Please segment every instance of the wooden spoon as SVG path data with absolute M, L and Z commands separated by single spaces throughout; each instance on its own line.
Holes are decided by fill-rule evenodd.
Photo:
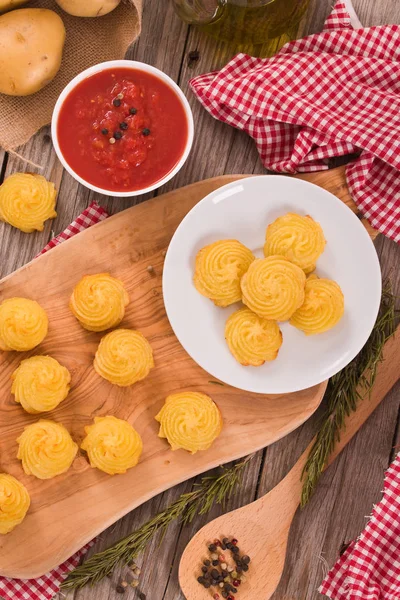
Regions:
M 277 587 L 282 575 L 290 526 L 299 505 L 302 487 L 301 476 L 312 441 L 293 468 L 279 484 L 263 497 L 248 505 L 223 515 L 212 521 L 199 530 L 186 547 L 182 556 L 179 569 L 179 581 L 183 592 L 187 600 L 210 600 L 215 592 L 210 594 L 210 589 L 218 591 L 214 588 L 206 589 L 196 581 L 200 573 L 200 566 L 207 553 L 206 546 L 216 538 L 229 537 L 237 537 L 242 552 L 251 554 L 250 575 L 240 589 L 240 600 L 268 600 Z M 377 376 L 370 398 L 366 398 L 359 405 L 357 411 L 346 418 L 346 428 L 329 460 L 329 465 L 363 424 L 400 377 L 400 336 L 398 328 L 395 336 L 386 342 L 384 350 L 384 360 L 378 367 Z M 232 553 L 226 551 L 227 558 Z

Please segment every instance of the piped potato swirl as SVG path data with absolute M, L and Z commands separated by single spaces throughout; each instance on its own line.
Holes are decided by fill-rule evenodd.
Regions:
M 23 521 L 30 506 L 30 496 L 25 486 L 14 477 L 8 474 L 0 473 L 0 534 L 6 534 L 10 532 Z
M 25 233 L 30 233 L 36 230 L 43 231 L 45 220 L 55 218 L 57 214 L 55 210 L 56 198 L 57 193 L 53 183 L 48 181 L 41 175 L 30 173 L 14 173 L 6 178 L 0 188 L 0 220 L 5 222 L 19 229 Z
M 271 320 L 282 321 L 288 320 L 303 303 L 306 277 L 302 269 L 292 263 L 283 256 L 271 256 L 263 259 L 256 259 L 250 266 L 247 272 L 241 280 L 242 298 L 244 304 L 260 317 Z
M 16 402 L 21 404 L 25 411 L 31 414 L 36 414 L 53 410 L 67 397 L 70 387 L 71 376 L 68 370 L 55 359 L 49 356 L 34 356 L 22 361 L 19 366 L 12 375 L 13 382 L 11 392 L 14 394 Z
M 282 334 L 276 321 L 272 320 L 263 319 L 246 307 L 234 312 L 228 319 L 225 328 L 225 338 L 232 354 L 239 363 L 245 366 L 260 366 L 267 361 L 272 361 L 276 359 L 280 348 L 282 344 Z
M 306 281 L 305 290 L 305 300 L 301 307 L 295 312 L 290 320 L 290 324 L 301 330 L 307 335 L 320 334 L 333 328 L 340 320 L 344 313 L 344 296 L 340 287 L 335 281 L 324 278 L 319 278 L 315 275 L 310 275 Z
M 16 297 L 4 300 L 0 305 L 0 350 L 7 351 L 27 351 L 32 349 L 41 343 L 46 336 L 48 331 L 48 318 L 46 313 L 42 307 L 35 301 L 29 299 Z
M 223 307 L 227 306 L 241 299 L 240 283 L 241 278 L 255 258 L 251 251 L 239 241 L 232 239 L 216 241 L 215 242 L 201 249 L 196 256 L 194 280 L 194 284 L 196 288 L 201 294 L 214 301 L 215 305 Z
M 122 320 L 125 314 L 125 309 L 129 302 L 129 297 L 123 283 L 119 280 L 106 273 L 99 273 L 101 274 L 85 275 L 75 287 L 71 296 L 69 305 L 72 312 L 84 328 L 90 331 L 100 332 L 117 326 Z
M 72 439 L 66 428 L 62 425 L 53 421 L 47 420 L 38 420 L 40 421 L 27 426 L 17 440 L 19 447 L 17 458 L 21 460 L 24 471 L 27 475 L 31 475 L 43 480 L 52 478 L 65 472 L 69 469 L 78 451 L 78 446 Z
M 166 438 L 172 450 L 184 449 L 194 454 L 199 451 L 208 449 L 221 432 L 223 425 L 222 416 L 217 406 L 209 396 L 201 393 L 188 391 L 170 395 L 166 398 L 164 406 L 155 418 L 160 424 L 159 437 Z
M 129 386 L 145 378 L 154 366 L 154 362 L 152 349 L 147 339 L 138 331 L 127 329 L 118 329 L 109 333 L 102 338 L 95 356 L 94 363 L 94 368 L 99 375 L 113 384 L 123 387 Z
M 264 253 L 265 257 L 273 255 L 281 255 L 288 259 L 307 273 L 312 272 L 315 268 L 317 260 L 324 250 L 326 243 L 322 228 L 310 215 L 304 216 L 293 213 L 289 213 L 279 217 L 267 227 L 266 234 L 266 241 L 264 247 Z
M 86 436 L 81 445 L 81 449 L 87 452 L 91 466 L 111 475 L 124 473 L 129 469 L 137 465 L 142 452 L 142 440 L 139 434 L 127 421 L 111 416 L 104 417 L 95 417 L 93 425 L 85 427 Z

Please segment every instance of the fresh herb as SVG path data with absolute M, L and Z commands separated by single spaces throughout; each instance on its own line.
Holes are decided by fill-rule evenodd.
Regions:
M 200 483 L 195 484 L 192 491 L 181 495 L 176 501 L 145 523 L 137 530 L 107 549 L 94 555 L 83 564 L 72 571 L 61 585 L 62 590 L 71 590 L 80 588 L 88 584 L 95 584 L 111 573 L 119 563 L 127 564 L 144 551 L 147 545 L 156 534 L 164 535 L 170 524 L 177 520 L 184 525 L 190 523 L 196 515 L 203 515 L 209 512 L 215 504 L 224 505 L 231 496 L 236 486 L 240 484 L 245 467 L 256 454 L 252 454 L 229 468 L 221 467 L 222 472 L 215 475 L 202 477 Z
M 327 408 L 322 418 L 319 430 L 314 443 L 310 451 L 303 473 L 303 486 L 300 506 L 304 507 L 308 502 L 314 491 L 336 443 L 340 441 L 340 434 L 343 429 L 346 417 L 356 410 L 359 402 L 371 392 L 375 380 L 378 364 L 382 361 L 384 344 L 395 331 L 396 323 L 395 298 L 392 293 L 390 282 L 384 285 L 378 317 L 368 341 L 358 355 L 343 369 L 330 379 L 325 396 L 327 403 Z

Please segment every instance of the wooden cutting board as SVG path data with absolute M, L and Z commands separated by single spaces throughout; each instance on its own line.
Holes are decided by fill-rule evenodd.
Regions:
M 24 354 L 0 352 L 0 469 L 19 478 L 27 487 L 32 497 L 31 509 L 23 524 L 6 536 L 0 536 L 0 575 L 19 578 L 32 578 L 41 575 L 62 562 L 100 532 L 134 508 L 160 492 L 206 470 L 267 446 L 302 424 L 317 409 L 325 390 L 325 384 L 290 395 L 266 396 L 244 392 L 218 383 L 191 360 L 174 336 L 164 310 L 161 281 L 165 249 L 182 218 L 206 194 L 244 175 L 219 177 L 190 185 L 131 208 L 89 229 L 23 267 L 0 282 L 0 300 L 14 295 L 37 299 L 48 313 L 50 324 L 48 337 L 36 351 Z M 124 475 L 111 477 L 90 467 L 82 452 L 67 473 L 49 481 L 42 481 L 24 475 L 18 459 L 16 439 L 26 425 L 39 419 L 26 413 L 14 401 L 10 391 L 10 376 L 22 359 L 37 353 L 49 354 L 66 366 L 72 374 L 72 390 L 66 401 L 47 417 L 63 423 L 78 443 L 82 440 L 85 426 L 97 416 L 112 414 L 130 421 L 140 433 L 144 442 L 144 451 L 139 465 Z M 149 340 L 154 352 L 156 367 L 145 380 L 125 389 L 112 386 L 93 371 L 92 362 L 101 334 L 85 332 L 78 324 L 68 309 L 68 300 L 74 285 L 83 275 L 106 271 L 122 279 L 127 287 L 131 300 L 122 326 L 140 329 Z M 193 456 L 183 451 L 171 452 L 166 442 L 157 437 L 158 425 L 154 419 L 167 395 L 185 389 L 198 390 L 210 395 L 222 410 L 225 425 L 222 434 L 210 450 Z M 354 210 L 345 182 L 343 169 L 337 169 L 326 173 L 301 176 L 335 193 Z M 150 273 L 146 268 L 150 265 L 155 269 Z

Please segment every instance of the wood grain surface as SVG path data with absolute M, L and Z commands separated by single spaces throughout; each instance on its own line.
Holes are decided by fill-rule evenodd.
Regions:
M 284 573 L 273 600 L 320 600 L 317 589 L 326 570 L 336 560 L 342 543 L 356 537 L 365 525 L 365 517 L 381 496 L 383 474 L 400 444 L 400 387 L 398 383 L 322 478 L 316 493 L 308 506 L 296 514 L 290 535 Z M 260 174 L 265 173 L 252 140 L 243 133 L 216 121 L 199 105 L 189 91 L 188 81 L 191 77 L 223 66 L 235 53 L 235 46 L 219 44 L 195 28 L 186 26 L 177 18 L 170 1 L 146 0 L 144 6 L 142 34 L 126 57 L 145 61 L 163 70 L 176 81 L 187 95 L 194 113 L 196 135 L 192 153 L 181 172 L 158 192 L 161 193 L 202 179 L 225 174 L 250 173 Z M 55 182 L 59 190 L 57 219 L 47 223 L 44 232 L 29 235 L 21 234 L 0 222 L 0 275 L 6 275 L 33 258 L 55 233 L 59 233 L 93 200 L 99 201 L 112 214 L 145 200 L 154 194 L 124 200 L 99 196 L 77 184 L 56 160 L 48 129 L 44 128 L 17 152 L 40 165 L 42 169 L 36 169 L 15 157 L 0 152 L 1 171 L 0 178 L 18 170 L 38 171 Z M 209 515 L 196 518 L 191 525 L 183 528 L 177 523 L 171 526 L 161 545 L 154 539 L 139 562 L 142 572 L 139 588 L 127 590 L 125 600 L 136 600 L 141 591 L 151 600 L 182 600 L 177 577 L 177 568 L 181 553 L 188 541 L 203 524 L 221 513 L 221 507 L 215 507 Z M 322 407 L 303 426 L 258 454 L 246 469 L 242 484 L 225 508 L 230 510 L 252 501 L 274 487 L 284 476 L 308 444 L 317 429 Z M 181 493 L 191 490 L 197 479 L 191 479 L 159 495 L 130 513 L 98 537 L 91 553 L 100 551 L 135 529 L 157 512 L 179 497 Z M 396 0 L 352 0 L 358 14 L 365 26 L 400 22 L 400 3 Z M 400 246 L 379 235 L 376 244 L 384 277 L 391 274 L 394 291 L 400 299 Z M 115 586 L 126 571 L 120 567 L 111 580 L 107 579 L 93 589 L 89 587 L 67 595 L 67 600 L 115 600 Z M 333 0 L 311 0 L 309 9 L 299 29 L 299 36 L 319 31 L 333 4 Z M 189 52 L 198 50 L 199 61 L 190 61 Z
M 179 567 L 179 581 L 186 600 L 209 600 L 210 592 L 196 582 L 200 572 L 201 557 L 207 554 L 207 547 L 215 538 L 234 537 L 238 539 L 242 554 L 251 554 L 250 570 L 247 580 L 239 589 L 241 600 L 254 600 L 254 598 L 270 599 L 280 581 L 284 565 L 289 532 L 296 511 L 300 503 L 302 487 L 302 474 L 314 439 L 309 445 L 289 472 L 278 485 L 265 495 L 251 503 L 221 516 L 205 525 L 191 540 L 183 553 Z M 383 360 L 378 366 L 374 388 L 367 398 L 362 385 L 358 390 L 360 397 L 365 399 L 360 404 L 358 410 L 345 418 L 344 433 L 329 458 L 329 465 L 333 462 L 346 445 L 362 426 L 400 377 L 400 325 L 397 330 L 397 335 L 390 338 L 385 344 Z M 228 550 L 224 556 L 230 556 Z
M 297 428 L 317 409 L 322 399 L 326 383 L 293 394 L 268 396 L 248 393 L 217 383 L 188 356 L 172 332 L 164 308 L 161 279 L 165 252 L 173 233 L 189 210 L 208 193 L 227 182 L 227 178 L 219 177 L 179 189 L 119 213 L 67 241 L 0 281 L 0 298 L 25 297 L 37 300 L 49 316 L 49 334 L 41 345 L 29 353 L 4 352 L 0 354 L 0 423 L 2 450 L 2 468 L 26 484 L 32 500 L 31 508 L 22 525 L 0 540 L 0 574 L 20 578 L 37 577 L 57 566 L 108 526 L 151 497 L 176 484 L 208 469 L 261 449 Z M 17 458 L 17 438 L 25 426 L 38 420 L 37 416 L 28 415 L 15 401 L 11 393 L 11 375 L 23 358 L 37 354 L 51 355 L 68 368 L 72 376 L 72 389 L 67 399 L 46 417 L 66 426 L 76 442 L 81 442 L 84 436 L 84 426 L 92 423 L 95 416 L 113 415 L 128 420 L 136 427 L 144 442 L 144 450 L 139 465 L 122 476 L 111 477 L 91 468 L 82 452 L 67 473 L 48 481 L 41 481 L 25 475 Z M 114 386 L 97 375 L 91 364 L 102 334 L 86 332 L 69 311 L 68 302 L 73 288 L 83 275 L 107 272 L 123 282 L 131 299 L 120 327 L 139 329 L 149 341 L 154 353 L 155 367 L 147 378 L 125 389 Z M 207 393 L 218 404 L 224 419 L 223 432 L 210 450 L 192 456 L 182 451 L 172 453 L 167 443 L 157 436 L 159 426 L 154 419 L 167 396 L 186 389 Z M 326 173 L 328 186 L 339 188 L 343 182 L 343 169 Z

